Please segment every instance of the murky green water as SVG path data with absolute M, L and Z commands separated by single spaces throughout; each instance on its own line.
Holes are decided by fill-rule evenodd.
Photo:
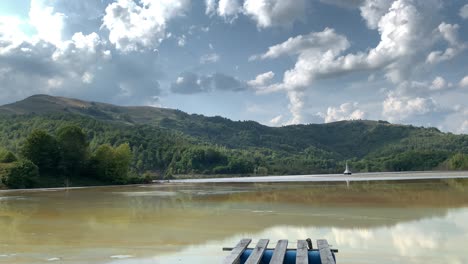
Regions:
M 220 250 L 224 246 L 233 246 L 242 237 L 250 237 L 256 241 L 261 238 L 298 240 L 308 238 L 326 238 L 333 247 L 339 249 L 337 257 L 339 263 L 468 263 L 468 182 L 464 180 L 410 182 L 395 183 L 353 184 L 348 188 L 343 184 L 325 186 L 317 184 L 297 183 L 254 184 L 191 184 L 113 187 L 51 191 L 28 191 L 0 192 L 0 263 L 219 263 L 226 253 Z

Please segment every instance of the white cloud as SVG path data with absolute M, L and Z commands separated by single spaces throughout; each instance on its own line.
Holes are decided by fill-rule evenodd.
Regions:
M 155 59 L 150 56 L 137 54 L 128 57 L 123 54 L 112 54 L 108 42 L 94 32 L 87 33 L 77 32 L 70 34 L 72 28 L 67 28 L 68 24 L 63 21 L 69 17 L 55 10 L 71 8 L 63 5 L 64 1 L 32 1 L 29 20 L 15 20 L 0 18 L 0 82 L 2 86 L 0 101 L 8 101 L 17 100 L 33 94 L 42 93 L 49 93 L 95 100 L 112 100 L 124 103 L 140 103 L 148 98 L 160 94 L 157 67 L 147 67 Z M 48 21 L 49 28 L 45 27 L 44 21 Z M 98 29 L 100 23 L 96 23 L 94 29 Z M 1 28 L 8 27 L 8 31 Z M 55 5 L 49 6 L 43 3 Z M 88 17 L 87 13 L 82 16 Z
M 80 76 L 84 74 L 87 68 L 95 65 L 95 60 L 105 60 L 110 58 L 110 51 L 106 50 L 99 36 L 94 32 L 88 35 L 84 35 L 80 32 L 74 35 L 71 40 L 63 42 L 60 48 L 57 48 L 51 55 L 52 60 L 57 63 L 66 64 L 67 68 L 71 68 L 80 72 Z
M 432 51 L 427 57 L 426 62 L 433 64 L 439 63 L 443 61 L 449 60 L 453 58 L 467 48 L 467 45 L 459 40 L 459 35 L 458 31 L 459 29 L 459 25 L 455 24 L 454 25 L 443 22 L 438 27 L 438 31 L 442 37 L 448 44 L 448 46 L 445 51 L 438 50 L 436 51 Z
M 109 30 L 109 41 L 115 45 L 116 49 L 126 52 L 137 51 L 144 49 L 152 49 L 158 46 L 161 41 L 166 37 L 167 22 L 171 19 L 182 14 L 189 4 L 189 0 L 163 0 L 159 1 L 143 0 L 137 3 L 133 0 L 119 0 L 110 4 L 106 7 L 102 26 Z
M 459 85 L 459 86 L 464 88 L 468 88 L 468 75 L 466 76 L 460 80 Z
M 273 59 L 284 55 L 297 56 L 297 60 L 293 68 L 285 72 L 281 83 L 272 84 L 264 91 L 285 91 L 290 99 L 290 106 L 294 106 L 295 110 L 290 110 L 295 121 L 303 120 L 303 112 L 300 108 L 305 104 L 297 94 L 312 87 L 315 81 L 321 79 L 332 78 L 357 71 L 372 71 L 383 70 L 387 79 L 395 84 L 411 79 L 412 74 L 426 63 L 422 60 L 433 45 L 434 33 L 433 29 L 440 23 L 435 20 L 441 4 L 436 0 L 401 0 L 393 1 L 390 6 L 388 1 L 374 1 L 368 0 L 361 7 L 361 14 L 371 28 L 376 29 L 380 35 L 380 42 L 373 48 L 365 52 L 357 52 L 342 55 L 351 45 L 346 37 L 338 34 L 332 29 L 326 29 L 321 32 L 315 32 L 291 38 L 284 42 L 270 47 L 264 54 L 254 55 L 249 59 Z M 451 43 L 455 43 L 457 39 L 452 33 L 458 29 L 454 26 L 442 23 L 439 27 L 439 35 Z M 289 95 L 293 92 L 297 95 Z
M 13 42 L 15 46 L 22 42 L 28 38 L 20 29 L 21 26 L 28 23 L 24 21 L 17 17 L 7 16 L 0 16 L 0 40 L 4 40 L 6 41 Z
M 447 92 L 451 91 L 455 87 L 452 82 L 450 82 L 444 78 L 440 76 L 436 76 L 432 81 L 425 80 L 421 81 L 417 81 L 411 80 L 403 81 L 396 85 L 396 86 L 392 91 L 394 95 L 402 96 L 417 97 L 424 97 L 444 94 L 448 94 Z
M 0 99 L 24 97 L 36 93 L 71 92 L 82 83 L 90 84 L 95 80 L 95 75 L 101 63 L 106 63 L 110 57 L 110 52 L 106 49 L 98 35 L 94 33 L 88 35 L 84 35 L 80 32 L 75 34 L 71 40 L 64 41 L 56 46 L 49 42 L 43 40 L 30 42 L 31 41 L 24 41 L 18 44 L 13 42 L 4 41 L 0 47 L 0 72 L 6 72 L 6 75 L 0 75 L 0 83 L 2 83 L 2 89 L 7 92 L 0 95 Z M 81 90 L 77 90 L 73 92 L 78 92 Z
M 338 107 L 328 107 L 327 112 L 323 117 L 325 122 L 326 123 L 345 120 L 351 120 L 364 119 L 366 115 L 366 113 L 358 108 L 358 103 L 356 102 L 348 102 L 342 104 Z
M 437 76 L 433 81 L 430 87 L 431 90 L 443 90 L 451 86 L 449 83 L 447 83 L 445 79 L 439 76 Z
M 31 0 L 29 14 L 29 20 L 31 25 L 34 26 L 37 32 L 37 36 L 41 39 L 52 43 L 56 45 L 60 44 L 62 40 L 62 33 L 64 25 L 64 21 L 65 15 L 59 12 L 55 12 L 53 6 L 46 6 L 44 0 Z
M 270 120 L 269 123 L 271 125 L 276 126 L 280 125 L 283 118 L 283 116 L 281 115 L 279 115 L 275 117 Z
M 200 62 L 201 64 L 214 63 L 219 61 L 220 59 L 220 55 L 216 53 L 208 53 L 210 54 L 205 54 L 200 57 Z
M 228 22 L 232 22 L 237 18 L 240 13 L 242 13 L 242 7 L 240 1 L 241 0 L 205 0 L 206 8 L 206 9 L 205 13 L 210 16 L 217 15 L 222 17 Z
M 298 90 L 290 90 L 292 91 L 288 91 L 287 96 L 289 100 L 288 109 L 290 110 L 292 117 L 286 124 L 290 125 L 295 124 L 303 123 L 304 121 L 303 111 L 304 105 L 305 104 L 303 99 L 305 95 L 304 91 Z
M 186 37 L 187 36 L 183 35 L 178 38 L 178 42 L 177 42 L 179 47 L 184 47 L 186 43 Z
M 235 16 L 240 12 L 241 12 L 241 6 L 239 0 L 220 0 L 218 3 L 218 7 L 217 11 L 219 15 L 224 17 Z
M 207 15 L 211 15 L 215 13 L 216 11 L 216 0 L 205 0 L 205 3 L 206 7 L 205 12 Z
M 438 109 L 436 102 L 431 98 L 424 98 L 418 97 L 414 98 L 406 97 L 398 97 L 390 93 L 383 103 L 383 110 L 382 115 L 391 122 L 399 122 L 404 121 L 414 116 L 423 115 L 428 114 L 432 112 L 436 112 Z
M 368 27 L 372 29 L 377 29 L 380 21 L 383 16 L 389 12 L 389 9 L 392 5 L 392 1 L 386 0 L 366 0 L 360 7 L 361 15 L 365 20 L 367 24 Z
M 271 71 L 270 71 L 268 72 L 267 72 L 257 75 L 255 79 L 247 82 L 251 87 L 261 87 L 266 85 L 273 79 L 275 74 Z
M 461 8 L 459 12 L 459 15 L 464 19 L 468 19 L 468 4 L 466 4 L 462 7 Z
M 276 26 L 287 27 L 291 26 L 296 20 L 304 20 L 306 11 L 308 6 L 308 1 L 306 0 L 287 1 L 277 0 L 205 0 L 206 9 L 205 13 L 210 16 L 217 15 L 224 18 L 226 22 L 232 23 L 241 14 L 248 16 L 256 22 L 258 28 L 264 28 Z
M 90 84 L 93 82 L 94 78 L 94 74 L 93 74 L 89 72 L 86 72 L 83 74 L 81 79 L 83 83 Z
M 337 34 L 334 29 L 326 28 L 320 32 L 313 32 L 306 35 L 301 35 L 290 38 L 284 42 L 270 47 L 266 53 L 259 55 L 255 55 L 251 57 L 251 60 L 260 59 L 274 59 L 286 55 L 304 55 L 318 57 L 325 53 L 330 53 L 326 56 L 335 56 L 345 49 L 349 48 L 350 44 L 344 36 Z
M 438 28 L 440 32 L 446 41 L 450 44 L 454 46 L 460 45 L 459 44 L 459 39 L 458 35 L 459 25 L 455 24 L 448 24 L 444 22 L 440 24 Z
M 85 49 L 91 52 L 91 53 L 95 53 L 96 51 L 96 47 L 102 43 L 100 38 L 98 34 L 94 32 L 88 35 L 85 35 L 81 32 L 77 32 L 79 33 L 75 33 L 72 37 L 72 43 L 79 49 Z M 66 45 L 70 42 L 65 42 Z
M 278 26 L 287 27 L 292 25 L 295 20 L 303 20 L 305 17 L 305 13 L 307 9 L 307 1 L 305 0 L 286 1 L 280 0 L 246 0 L 243 5 L 245 14 L 249 16 L 256 21 L 258 28 L 265 28 L 273 26 Z

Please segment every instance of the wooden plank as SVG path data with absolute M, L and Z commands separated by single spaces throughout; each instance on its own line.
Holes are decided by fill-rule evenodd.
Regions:
M 288 240 L 279 240 L 276 246 L 271 259 L 270 264 L 283 264 L 287 248 L 288 242 Z
M 306 240 L 298 240 L 297 244 L 296 257 L 296 264 L 308 264 L 308 248 Z M 324 264 L 323 262 L 322 264 Z
M 222 250 L 225 251 L 231 251 L 235 248 L 233 247 L 223 247 Z M 333 253 L 337 253 L 340 251 L 337 249 L 330 249 Z M 309 251 L 318 251 L 318 249 L 309 249 Z M 274 250 L 274 248 L 268 248 L 265 250 Z M 248 248 L 250 247 L 246 248 L 247 249 L 249 249 L 253 250 L 253 248 Z
M 251 239 L 242 239 L 231 252 L 231 254 L 224 259 L 223 264 L 236 264 L 240 263 L 240 258 L 242 254 L 250 243 L 251 241 Z
M 245 264 L 256 264 L 260 263 L 266 248 L 269 242 L 269 239 L 260 239 L 247 260 L 246 260 Z
M 321 261 L 322 264 L 335 264 L 335 260 L 334 259 L 328 243 L 327 240 L 323 239 L 321 239 L 317 240 L 317 242 L 318 247 Z

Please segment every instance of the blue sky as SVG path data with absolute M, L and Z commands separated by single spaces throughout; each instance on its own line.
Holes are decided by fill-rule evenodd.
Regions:
M 270 0 L 116 0 L 72 1 L 62 0 L 0 1 L 0 103 L 9 103 L 37 93 L 43 93 L 125 105 L 149 105 L 179 109 L 191 113 L 223 116 L 236 120 L 253 120 L 272 126 L 302 123 L 319 123 L 353 119 L 378 119 L 398 123 L 431 126 L 456 133 L 468 133 L 468 1 L 410 0 L 300 0 L 292 1 Z

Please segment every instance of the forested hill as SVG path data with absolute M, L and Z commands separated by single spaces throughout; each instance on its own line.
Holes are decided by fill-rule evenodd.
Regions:
M 133 166 L 136 171 L 157 171 L 163 174 L 193 173 L 213 174 L 233 173 L 250 174 L 257 173 L 260 167 L 262 173 L 277 174 L 338 172 L 342 170 L 343 162 L 348 159 L 356 171 L 403 170 L 419 170 L 436 168 L 457 153 L 468 153 L 468 136 L 441 132 L 435 128 L 425 128 L 403 125 L 397 125 L 382 121 L 357 120 L 322 124 L 296 125 L 280 127 L 268 127 L 253 121 L 234 121 L 221 117 L 210 117 L 194 114 L 190 115 L 178 110 L 150 107 L 129 107 L 44 95 L 35 95 L 20 101 L 0 107 L 0 146 L 19 154 L 23 139 L 35 128 L 43 129 L 51 133 L 64 124 L 73 124 L 81 126 L 87 134 L 91 148 L 105 142 L 113 145 L 128 142 L 133 151 L 134 159 Z

